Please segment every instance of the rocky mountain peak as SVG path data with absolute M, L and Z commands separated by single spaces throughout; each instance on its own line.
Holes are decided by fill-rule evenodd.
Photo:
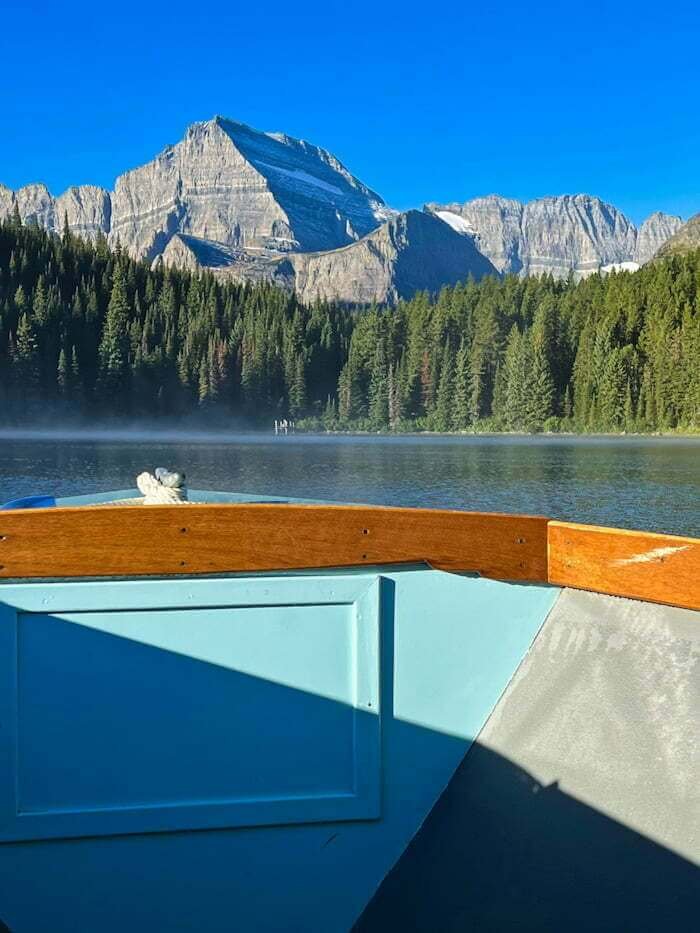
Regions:
M 326 150 L 287 136 L 262 132 L 242 123 L 220 117 L 190 126 L 181 142 L 164 150 L 153 162 L 118 177 L 113 198 L 113 233 L 132 254 L 151 258 L 161 252 L 173 234 L 180 233 L 219 242 L 228 247 L 283 252 L 294 250 L 309 251 L 339 247 L 356 240 L 377 227 L 387 215 L 383 200 L 358 180 Z

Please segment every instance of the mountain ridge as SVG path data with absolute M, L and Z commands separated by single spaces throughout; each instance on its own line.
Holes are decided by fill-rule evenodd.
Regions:
M 624 263 L 639 266 L 650 260 L 665 240 L 683 226 L 681 218 L 658 211 L 652 213 L 638 228 L 615 206 L 589 194 L 546 196 L 525 202 L 492 194 L 460 203 L 427 203 L 423 208 L 456 227 L 458 220 L 463 222 L 463 232 L 475 237 L 481 250 L 502 274 L 553 274 L 561 278 L 571 273 L 580 277 Z
M 391 303 L 406 295 L 406 281 L 416 290 L 431 290 L 460 278 L 493 273 L 581 278 L 594 273 L 636 268 L 649 261 L 682 226 L 681 218 L 656 211 L 637 228 L 620 210 L 597 197 L 584 194 L 548 196 L 525 202 L 494 195 L 443 204 L 428 202 L 422 213 L 437 217 L 445 229 L 416 220 L 414 211 L 396 212 L 327 149 L 280 132 L 265 132 L 217 114 L 212 119 L 191 124 L 180 141 L 165 147 L 152 160 L 118 175 L 113 191 L 94 185 L 72 186 L 55 198 L 41 182 L 13 191 L 0 183 L 0 217 L 18 209 L 23 220 L 60 233 L 66 218 L 70 231 L 92 240 L 102 234 L 138 259 L 213 269 L 245 278 L 268 278 L 285 286 L 314 291 L 314 297 L 363 303 L 368 300 Z M 400 227 L 400 242 L 390 243 Z M 470 243 L 457 245 L 455 235 Z

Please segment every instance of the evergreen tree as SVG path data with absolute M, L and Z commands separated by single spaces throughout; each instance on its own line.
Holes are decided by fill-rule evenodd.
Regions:
M 124 271 L 121 264 L 117 263 L 115 267 L 107 312 L 99 350 L 101 391 L 103 400 L 117 406 L 120 411 L 128 410 L 129 354 L 130 347 L 129 332 L 130 306 L 127 293 Z
M 389 385 L 385 339 L 382 335 L 377 342 L 372 365 L 369 388 L 369 425 L 371 430 L 380 430 L 388 426 L 389 416 Z
M 24 313 L 19 320 L 14 348 L 14 385 L 20 398 L 25 398 L 31 401 L 37 399 L 40 381 L 40 355 L 36 335 L 28 314 Z
M 451 426 L 453 430 L 465 430 L 469 423 L 469 389 L 470 379 L 468 346 L 466 341 L 462 339 L 455 361 L 454 378 L 454 397 Z

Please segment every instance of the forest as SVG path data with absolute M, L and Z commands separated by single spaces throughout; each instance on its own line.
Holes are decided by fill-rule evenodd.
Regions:
M 593 276 L 581 282 L 509 276 L 468 281 L 432 296 L 423 292 L 395 307 L 348 308 L 320 303 L 304 307 L 293 295 L 264 284 L 245 284 L 207 272 L 186 273 L 131 260 L 121 249 L 110 250 L 104 237 L 91 244 L 65 230 L 61 237 L 21 223 L 17 213 L 0 223 L 0 424 L 30 426 L 60 419 L 180 420 L 269 429 L 274 418 L 294 418 L 299 429 L 345 431 L 690 432 L 700 430 L 700 251 L 647 265 L 638 271 Z

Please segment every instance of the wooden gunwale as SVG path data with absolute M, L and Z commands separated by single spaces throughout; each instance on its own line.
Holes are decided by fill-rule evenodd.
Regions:
M 700 539 L 559 522 L 536 516 L 372 506 L 271 503 L 223 503 L 180 506 L 85 506 L 0 512 L 0 580 L 251 572 L 334 568 L 426 562 L 437 569 L 454 572 L 473 572 L 492 579 L 568 586 L 700 610 Z

